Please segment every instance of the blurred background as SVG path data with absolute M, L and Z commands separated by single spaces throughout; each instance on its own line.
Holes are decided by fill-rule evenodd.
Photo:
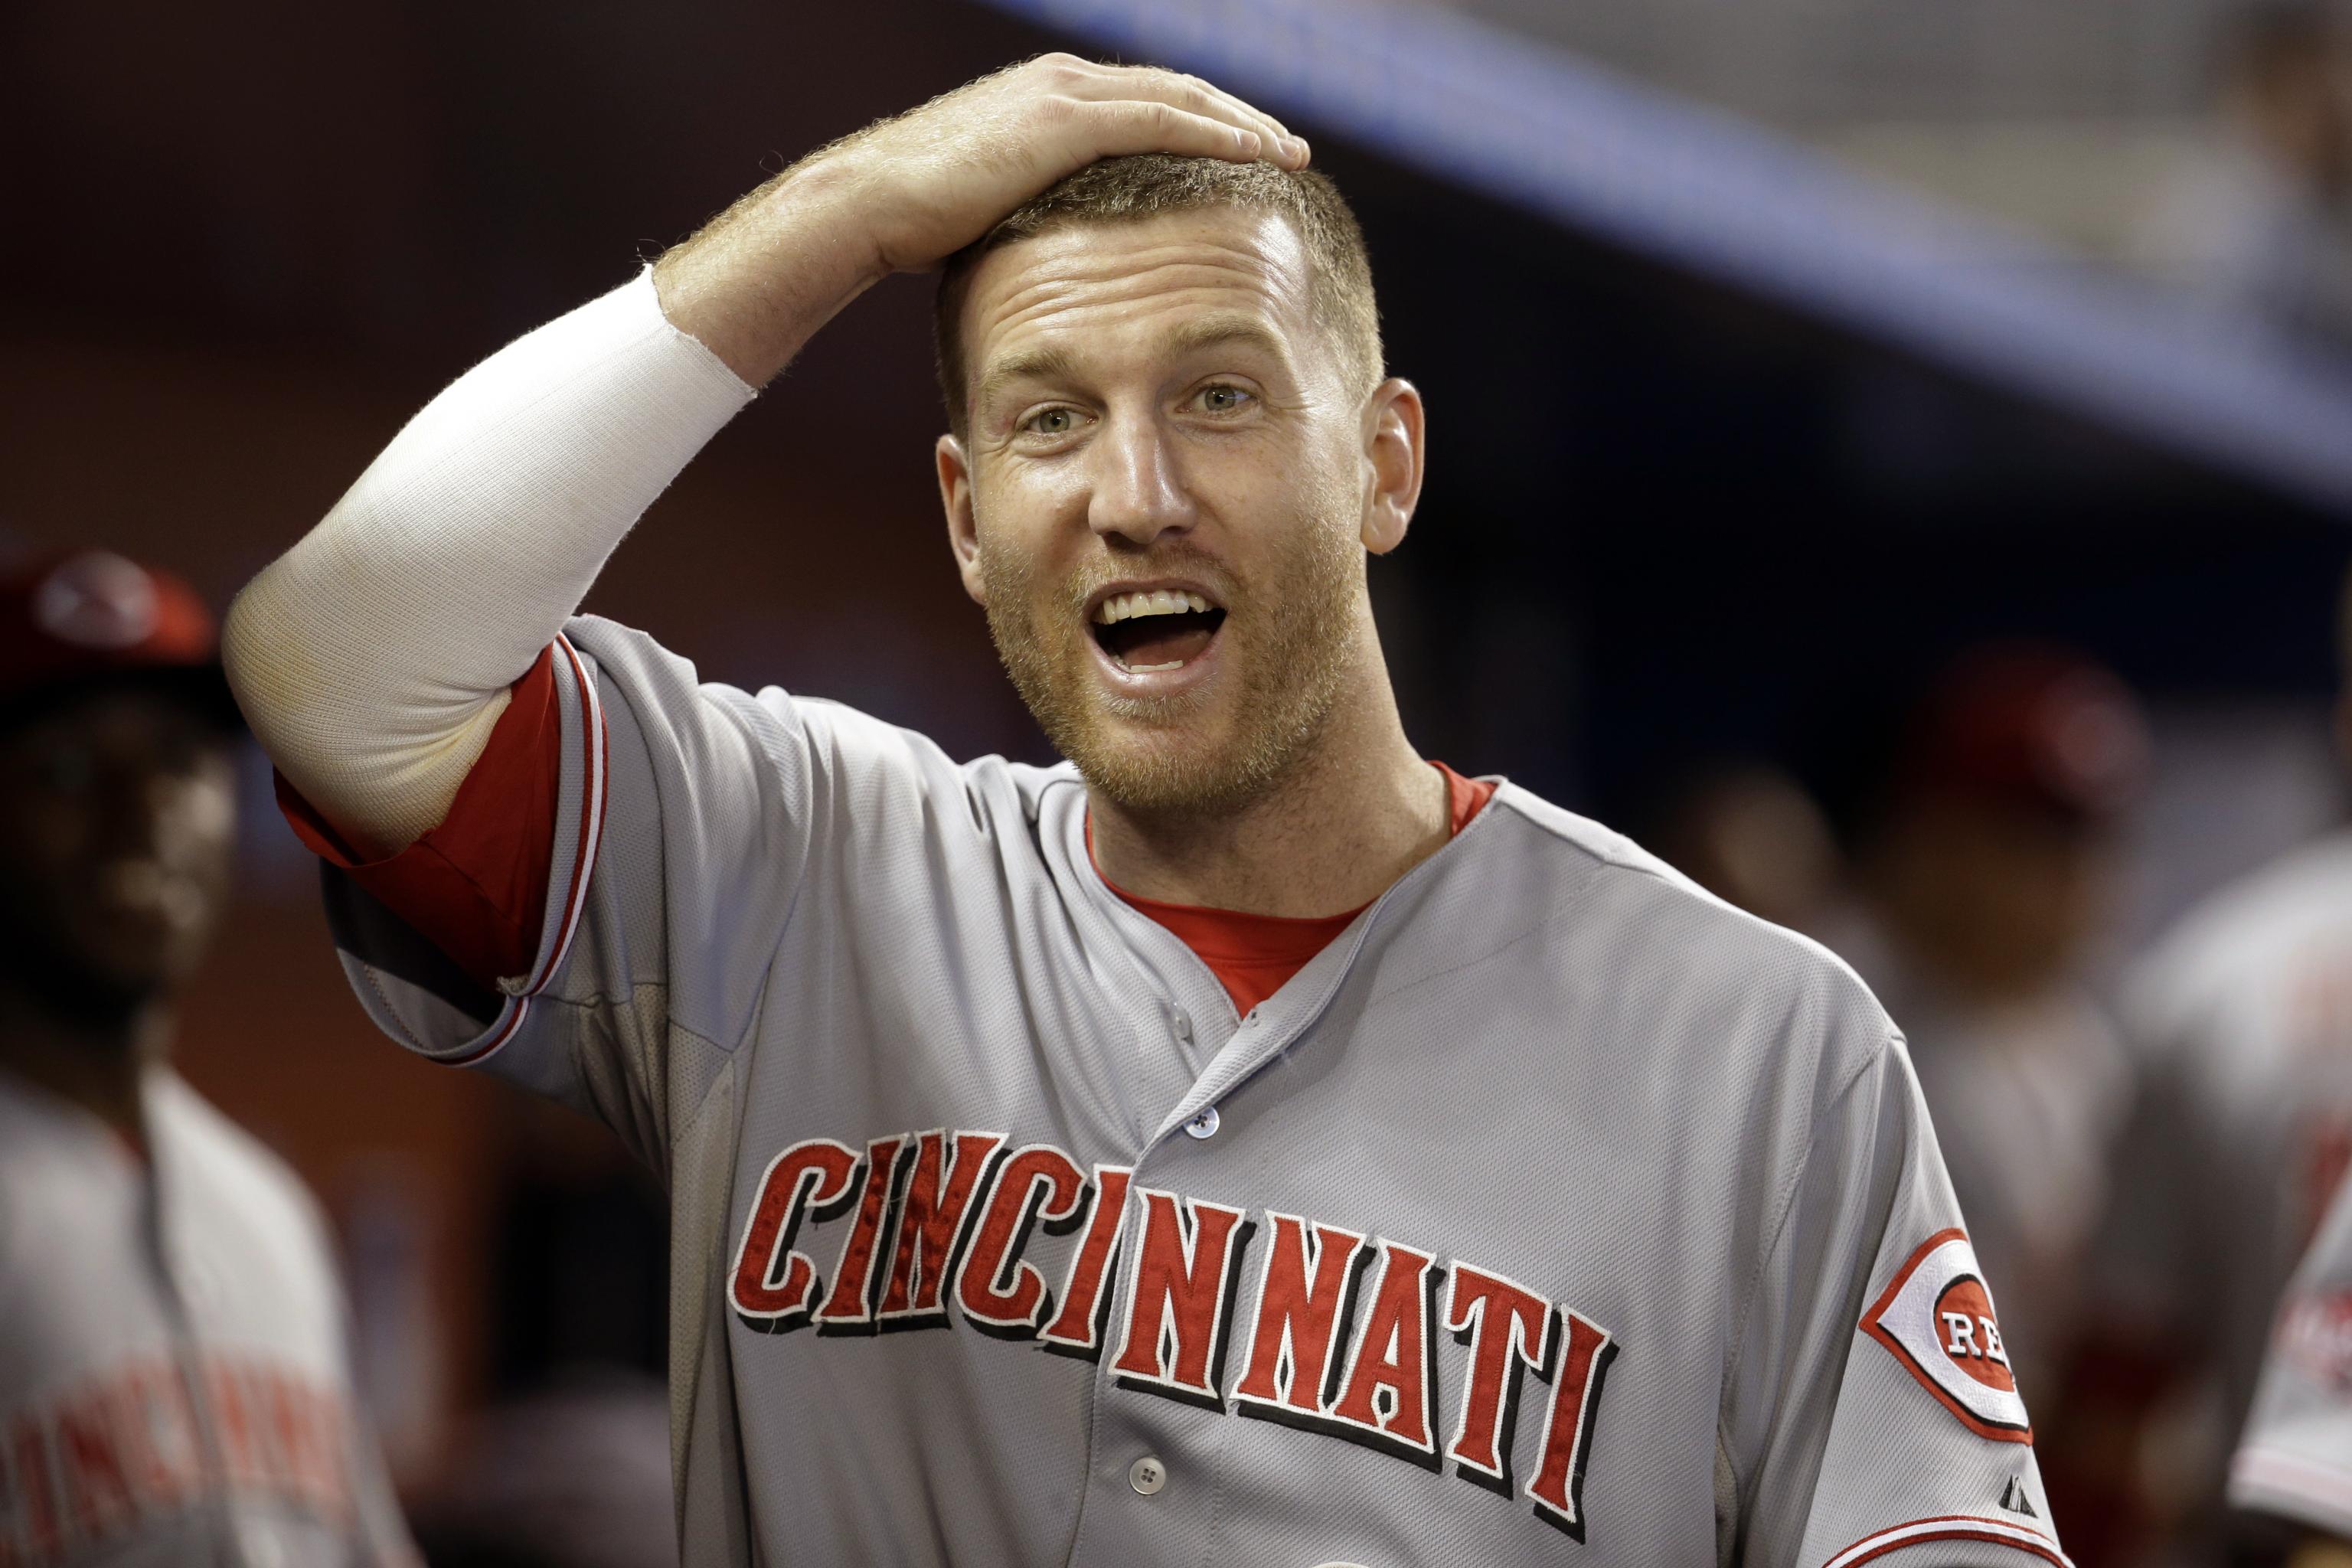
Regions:
M 413 410 L 491 348 L 605 289 L 803 151 L 1013 58 L 1055 47 L 1201 71 L 1307 132 L 1366 224 L 1392 365 L 1428 397 L 1433 464 L 1411 544 L 1373 569 L 1387 646 L 1415 740 L 1465 772 L 1504 774 L 1637 835 L 1727 898 L 1825 940 L 1862 968 L 1904 1023 L 2004 1310 L 2068 1545 L 2081 1563 L 2220 1560 L 2210 1508 L 2267 1305 L 2227 1344 L 2180 1337 L 2181 1214 L 2124 1214 L 2164 1057 L 2145 956 L 2215 893 L 2333 832 L 2343 815 L 2338 607 L 2352 532 L 2352 16 L 2246 0 L 1464 0 L 1455 5 L 871 0 L 854 7 L 420 0 L 112 6 L 19 0 L 1 10 L 0 539 L 10 550 L 100 542 L 184 574 L 217 605 L 326 510 Z M 486 1080 L 411 1061 L 369 1030 L 330 958 L 312 866 L 269 806 L 267 765 L 247 758 L 240 905 L 185 1016 L 179 1060 L 198 1087 L 290 1159 L 334 1216 L 357 1308 L 364 1391 L 437 1562 L 519 1505 L 456 1484 L 525 1423 L 571 1434 L 563 1463 L 666 1510 L 664 1198 L 600 1133 Z M 928 280 L 902 277 L 863 299 L 692 468 L 622 549 L 588 607 L 651 629 L 719 680 L 793 685 L 928 731 L 952 752 L 1045 757 L 950 567 L 932 486 Z M 2247 1187 L 2267 1252 L 2237 1267 L 2249 1297 L 2275 1295 L 2305 1207 L 2348 1146 L 2352 1025 L 2322 1008 L 2305 1078 L 2263 1079 L 2291 1149 Z M 2165 1180 L 2199 1181 L 2189 1141 L 2157 1138 Z

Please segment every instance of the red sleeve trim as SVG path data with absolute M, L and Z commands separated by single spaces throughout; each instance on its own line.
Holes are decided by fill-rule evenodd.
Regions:
M 524 994 L 536 994 L 549 981 L 566 957 L 585 906 L 588 884 L 599 847 L 605 816 L 609 762 L 609 737 L 598 691 L 569 639 L 559 635 L 556 645 L 568 659 L 582 702 L 582 789 L 574 852 L 564 897 L 562 921 L 542 964 L 530 979 Z M 541 888 L 549 886 L 545 869 L 552 856 L 551 841 L 541 851 Z
M 1966 1541 L 2007 1545 L 2061 1568 L 2074 1567 L 2051 1538 L 2032 1530 L 2003 1521 L 1979 1516 L 1956 1515 L 1923 1519 L 1882 1531 L 1855 1542 L 1824 1562 L 1823 1568 L 1853 1568 L 1912 1546 L 1939 1542 Z
M 562 772 L 562 716 L 553 661 L 560 651 L 581 674 L 577 654 L 560 637 L 511 688 L 511 699 L 441 824 L 396 855 L 369 861 L 279 774 L 276 782 L 278 804 L 299 837 L 444 952 L 466 974 L 488 987 L 528 973 L 531 990 L 545 983 L 575 925 L 603 808 L 603 726 L 592 689 L 583 677 L 586 746 L 582 821 L 562 935 L 537 973 L 531 971 L 544 924 Z
M 486 1061 L 520 1031 L 535 997 L 561 965 L 575 934 L 584 907 L 606 809 L 610 737 L 601 709 L 601 697 L 568 639 L 560 635 L 555 644 L 570 663 L 582 700 L 582 782 L 580 813 L 574 854 L 564 894 L 562 920 L 545 957 L 505 1010 L 496 1027 L 464 1056 L 434 1058 L 449 1067 L 470 1067 Z M 552 844 L 548 841 L 541 853 L 542 863 L 552 863 Z

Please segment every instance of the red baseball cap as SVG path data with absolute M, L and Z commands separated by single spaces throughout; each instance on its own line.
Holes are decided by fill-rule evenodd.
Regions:
M 2145 719 L 2137 699 L 2117 675 L 2078 653 L 2053 645 L 2017 642 L 1982 647 L 1948 668 L 1914 719 L 1896 784 L 1905 794 L 1965 798 L 2038 811 L 2059 819 L 2087 824 L 2110 818 L 2137 796 L 2148 773 L 2150 745 Z
M 0 716 L 12 718 L 88 689 L 128 681 L 157 684 L 181 690 L 227 726 L 242 722 L 219 666 L 217 623 L 201 598 L 181 579 L 105 550 L 83 549 L 35 558 L 0 574 Z

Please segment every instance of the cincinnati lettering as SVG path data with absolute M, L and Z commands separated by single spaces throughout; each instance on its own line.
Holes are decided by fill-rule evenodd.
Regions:
M 353 1516 L 349 1445 L 353 1417 L 336 1391 L 296 1368 L 248 1357 L 208 1355 L 184 1362 L 158 1357 L 129 1358 L 48 1399 L 0 1415 L 0 1568 L 42 1563 L 110 1551 L 169 1516 L 217 1507 L 225 1497 L 265 1498 L 343 1530 Z
M 779 1152 L 761 1175 L 733 1258 L 729 1299 L 739 1321 L 757 1332 L 866 1335 L 950 1327 L 954 1317 L 987 1336 L 1101 1363 L 1119 1388 L 1344 1439 L 1530 1505 L 1536 1517 L 1583 1541 L 1582 1491 L 1603 1384 L 1618 1343 L 1600 1324 L 1490 1268 L 1305 1215 L 1249 1210 L 1131 1183 L 1129 1168 L 1081 1163 L 1052 1144 L 1013 1145 L 1006 1134 L 932 1129 L 852 1143 L 813 1138 Z M 1521 1403 L 1533 1383 L 1546 1387 L 1539 1453 L 1522 1469 L 1512 1451 Z M 1441 1417 L 1440 1333 L 1465 1349 L 1450 1423 Z M 1039 1234 L 1074 1238 L 1057 1269 L 1031 1254 Z M 821 1251 L 809 1234 L 821 1226 L 835 1232 Z

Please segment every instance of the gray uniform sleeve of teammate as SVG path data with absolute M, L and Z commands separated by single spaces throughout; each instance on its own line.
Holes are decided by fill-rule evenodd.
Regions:
M 2234 1507 L 2284 1517 L 2333 1535 L 2352 1541 L 2352 1180 L 2339 1186 L 2327 1218 L 2282 1303 L 2249 1423 L 2231 1467 L 2228 1495 Z
M 2063 1563 L 2034 1457 L 2024 1406 L 2009 1377 L 2004 1347 L 1906 1051 L 1888 1040 L 1822 1115 L 1736 1352 L 1718 1459 L 1719 1506 L 1740 1510 L 1741 1562 L 1802 1568 Z
M 341 1377 L 352 1396 L 342 1403 L 341 1452 L 351 1513 L 352 1560 L 356 1568 L 425 1568 L 398 1499 L 373 1420 L 360 1396 L 356 1323 L 341 1271 L 334 1263 L 335 1244 L 325 1216 L 305 1191 L 301 1196 L 309 1219 L 308 1229 L 324 1276 L 331 1281 L 341 1348 Z
M 357 1562 L 364 1568 L 424 1568 L 424 1562 L 411 1535 L 377 1439 L 358 1411 L 353 1410 L 346 1443 Z
M 570 622 L 555 659 L 562 761 L 553 852 L 539 949 L 530 972 L 486 993 L 347 879 L 329 868 L 327 903 L 340 958 L 373 1021 L 411 1050 L 451 1065 L 478 1065 L 607 1122 L 649 1163 L 664 1169 L 682 1128 L 730 1068 L 733 1050 L 761 1003 L 768 953 L 811 857 L 815 797 L 829 773 L 805 714 L 833 706 L 698 682 L 693 666 L 641 634 L 590 616 Z
M 2169 943 L 2137 967 L 2125 986 L 2121 1015 L 2134 1072 L 2131 1103 L 2112 1151 L 2107 1203 L 2093 1240 L 2089 1288 L 2109 1341 L 2128 1340 L 2120 1348 L 2171 1364 L 2204 1364 L 2217 1351 L 2220 1326 L 2207 1310 L 2205 1281 L 2232 1265 L 2228 1239 L 2234 1194 L 2209 1179 L 2218 1167 L 2189 1068 L 2221 1037 L 2194 955 L 2179 953 Z

